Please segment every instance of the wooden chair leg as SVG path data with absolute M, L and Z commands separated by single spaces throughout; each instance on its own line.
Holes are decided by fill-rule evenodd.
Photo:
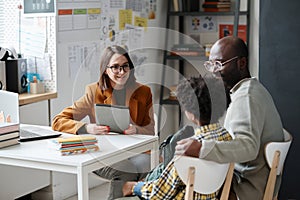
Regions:
M 223 186 L 222 193 L 220 199 L 221 200 L 228 200 L 230 192 L 231 185 L 234 169 L 234 163 L 230 163 L 230 164 L 227 174 L 224 185 Z
M 276 181 L 277 170 L 280 158 L 280 152 L 278 151 L 277 150 L 274 154 L 272 165 L 269 175 L 267 183 L 263 200 L 271 200 L 273 199 L 274 189 Z
M 186 187 L 185 200 L 193 200 L 194 185 L 195 175 L 195 167 L 189 167 L 188 172 L 188 178 Z

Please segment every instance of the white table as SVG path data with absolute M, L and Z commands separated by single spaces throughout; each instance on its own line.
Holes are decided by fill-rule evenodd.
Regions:
M 1 149 L 0 152 L 0 164 L 4 164 L 8 165 L 17 166 L 54 171 L 77 174 L 78 200 L 85 200 L 89 199 L 88 182 L 88 173 L 100 168 L 110 165 L 148 150 L 151 150 L 151 166 L 152 168 L 158 164 L 158 136 L 134 135 L 103 135 L 97 137 L 100 149 L 98 152 L 65 156 L 61 156 L 59 151 L 57 151 L 51 148 L 48 140 L 43 140 L 21 143 L 21 144 Z

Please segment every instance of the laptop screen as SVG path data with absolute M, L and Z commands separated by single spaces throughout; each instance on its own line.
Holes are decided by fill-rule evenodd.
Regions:
M 0 90 L 0 124 L 1 122 L 5 122 L 8 120 L 13 123 L 19 123 L 19 97 L 18 93 L 10 92 L 8 91 Z

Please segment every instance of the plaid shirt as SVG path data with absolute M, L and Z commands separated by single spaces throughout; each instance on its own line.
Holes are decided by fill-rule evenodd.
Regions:
M 145 182 L 139 182 L 134 186 L 133 191 L 134 194 L 147 200 L 155 200 L 176 199 L 184 199 L 185 191 L 185 185 L 179 177 L 176 170 L 174 166 L 174 161 L 171 161 L 158 179 L 153 181 Z M 225 129 L 220 126 L 217 122 L 216 124 L 210 124 L 206 126 L 202 126 L 196 129 L 193 137 L 199 141 L 206 139 L 205 140 L 213 139 L 219 141 L 227 141 L 232 139 L 230 134 Z M 201 200 L 212 200 L 217 199 L 218 191 L 208 195 L 206 195 L 194 192 L 194 199 Z

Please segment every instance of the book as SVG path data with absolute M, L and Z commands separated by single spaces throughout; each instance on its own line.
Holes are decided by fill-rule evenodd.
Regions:
M 175 12 L 179 11 L 179 6 L 178 1 L 180 0 L 173 0 L 173 5 L 174 11 L 177 11 Z
M 6 133 L 19 131 L 19 123 L 3 122 L 4 123 L 0 123 L 0 134 L 4 134 Z
M 203 11 L 206 12 L 230 12 L 231 11 L 231 7 L 227 8 L 203 8 Z
M 19 138 L 18 137 L 16 138 L 9 139 L 1 141 L 0 142 L 0 148 L 2 148 L 14 145 L 19 144 Z
M 56 150 L 60 151 L 61 155 L 66 155 L 79 154 L 93 151 L 97 151 L 99 150 L 99 146 L 97 144 L 98 142 L 95 136 L 83 135 L 78 135 L 74 136 L 66 138 L 58 138 L 51 140 L 50 141 L 52 147 Z
M 100 104 L 95 104 L 95 110 L 96 124 L 98 125 L 109 126 L 110 130 L 110 132 L 120 133 L 124 133 L 124 130 L 128 129 L 130 124 L 130 116 L 129 107 L 125 106 L 116 105 Z
M 202 4 L 202 7 L 205 8 L 229 8 L 231 7 L 231 3 L 229 2 L 206 2 Z
M 90 152 L 94 152 L 99 150 L 99 147 L 97 146 L 92 146 L 94 147 L 84 148 L 76 149 L 61 151 L 60 152 L 61 155 L 64 156 L 77 154 L 81 154 Z
M 183 0 L 178 0 L 178 7 L 179 11 L 184 11 L 183 8 Z
M 204 49 L 202 48 L 204 47 L 199 44 L 188 44 L 182 43 L 184 44 L 174 44 L 172 48 L 172 50 L 184 50 L 182 49 L 187 50 L 192 50 L 196 49 L 199 50 Z
M 226 2 L 225 1 L 221 2 L 220 1 L 216 2 L 206 2 L 208 1 L 205 2 L 201 5 L 228 5 L 226 6 L 231 5 L 231 2 L 230 1 Z
M 201 56 L 199 55 L 204 54 L 204 50 L 202 46 L 198 44 L 174 44 L 170 51 L 170 55 L 187 56 Z
M 57 138 L 53 140 L 55 142 L 59 144 L 61 143 L 76 142 L 92 141 L 96 141 L 96 137 L 95 136 L 83 135 L 78 135 L 74 136 L 65 138 Z
M 172 53 L 187 52 L 197 52 L 197 54 L 203 52 L 204 52 L 204 48 L 198 44 L 175 44 L 171 49 L 171 55 Z
M 186 8 L 187 10 L 185 11 L 192 12 L 196 12 L 200 10 L 200 1 L 198 0 L 186 0 L 186 5 L 187 3 Z
M 99 150 L 99 147 L 96 145 L 89 145 L 91 146 L 77 147 L 73 147 L 61 149 L 60 151 L 64 153 L 71 152 L 75 152 L 80 153 L 78 152 L 84 153 L 89 150 L 93 150 L 94 151 Z
M 209 2 L 231 2 L 231 0 L 204 0 L 204 3 Z
M 170 55 L 183 56 L 200 56 L 201 54 L 201 52 L 199 51 L 180 51 L 172 50 L 174 51 L 170 51 Z
M 0 135 L 0 142 L 4 140 L 15 138 L 19 138 L 19 131 L 15 131 L 17 132 L 13 132 L 5 133 Z
M 226 36 L 230 36 L 233 35 L 233 24 L 219 24 L 219 38 L 222 38 Z M 247 27 L 248 26 L 240 24 L 242 25 L 238 25 L 238 37 L 242 39 L 243 41 L 247 43 Z

